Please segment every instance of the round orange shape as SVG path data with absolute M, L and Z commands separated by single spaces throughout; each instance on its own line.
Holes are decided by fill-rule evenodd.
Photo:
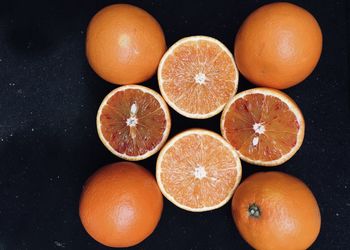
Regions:
M 278 90 L 267 88 L 254 88 L 239 93 L 230 100 L 223 111 L 221 119 L 221 130 L 223 137 L 229 141 L 237 151 L 241 159 L 252 164 L 267 166 L 277 166 L 287 161 L 298 151 L 302 144 L 304 136 L 305 124 L 303 116 L 297 105 L 289 96 Z
M 105 166 L 93 174 L 87 181 L 84 186 L 81 196 L 79 211 L 81 221 L 84 227 L 91 237 L 102 244 L 112 247 L 127 247 L 135 245 L 147 238 L 155 229 L 160 219 L 163 207 L 163 201 L 161 193 L 153 176 L 141 166 L 134 163 L 124 162 L 120 162 Z
M 180 40 L 170 47 L 161 59 L 158 70 L 158 77 L 159 87 L 163 97 L 172 108 L 179 113 L 187 117 L 197 119 L 203 119 L 211 117 L 221 112 L 227 102 L 236 92 L 238 85 L 238 72 L 231 52 L 219 41 L 211 37 L 203 36 L 191 36 Z
M 159 62 L 166 49 L 166 44 L 164 34 L 160 25 L 149 13 L 137 7 L 126 4 L 115 4 L 104 8 L 97 13 L 91 20 L 87 30 L 86 47 L 86 53 L 89 63 L 96 73 L 105 80 L 115 84 L 130 84 L 143 82 L 153 76 L 156 70 Z
M 292 176 L 279 172 L 268 172 L 264 173 L 257 173 L 247 178 L 237 189 L 232 200 L 232 212 L 235 223 L 242 237 L 254 248 L 260 250 L 283 250 L 308 249 L 316 239 L 319 233 L 321 224 L 321 217 L 319 208 L 316 199 L 308 187 L 300 180 Z
M 293 4 L 283 2 L 264 5 L 256 10 L 248 16 L 240 28 L 235 40 L 234 51 L 236 63 L 241 73 L 250 81 L 260 86 L 270 87 L 280 89 L 288 88 L 297 84 L 304 80 L 313 71 L 319 60 L 322 49 L 322 34 L 318 23 L 314 17 L 306 10 Z
M 157 161 L 156 174 L 157 181 L 161 191 L 167 199 L 177 206 L 185 210 L 195 212 L 200 212 L 212 210 L 220 207 L 228 202 L 241 179 L 241 162 L 234 148 L 219 135 L 213 132 L 202 129 L 190 129 L 179 134 L 172 138 L 163 148 L 159 154 Z
M 165 142 L 169 135 L 171 124 L 170 114 L 167 106 L 161 95 L 149 88 L 138 85 L 130 85 L 117 88 L 108 94 L 104 99 L 99 108 L 96 119 L 98 134 L 103 143 L 112 153 L 121 158 L 134 161 L 145 159 L 158 152 Z

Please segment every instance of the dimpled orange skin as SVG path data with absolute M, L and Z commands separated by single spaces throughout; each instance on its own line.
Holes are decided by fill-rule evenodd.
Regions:
M 87 181 L 82 192 L 81 196 L 79 212 L 81 221 L 87 232 L 97 241 L 107 246 L 114 247 L 127 247 L 135 245 L 147 238 L 155 229 L 160 219 L 163 207 L 163 198 L 153 175 L 142 167 L 134 163 L 124 162 L 120 162 L 105 166 L 92 175 Z
M 308 187 L 300 180 L 292 176 L 279 172 L 267 172 L 265 173 L 256 173 L 249 177 L 239 186 L 234 195 L 232 201 L 232 212 L 235 223 L 242 237 L 254 248 L 260 250 L 306 250 L 316 239 L 320 230 L 321 220 L 319 208 L 316 199 Z M 249 214 L 250 209 L 254 209 L 254 203 L 259 209 L 260 216 L 253 216 Z
M 122 85 L 139 83 L 147 80 L 152 77 L 156 70 L 160 60 L 166 49 L 166 44 L 163 31 L 157 20 L 144 10 L 134 6 L 126 4 L 115 4 L 104 8 L 97 13 L 91 20 L 87 30 L 86 47 L 86 54 L 90 65 L 99 76 L 109 82 Z
M 312 73 L 318 62 L 322 51 L 322 34 L 318 23 L 312 15 L 301 7 L 288 3 L 272 3 L 260 7 L 248 16 L 240 28 L 235 39 L 234 52 L 236 62 L 240 71 L 248 80 L 256 85 L 281 89 L 289 88 L 299 83 Z

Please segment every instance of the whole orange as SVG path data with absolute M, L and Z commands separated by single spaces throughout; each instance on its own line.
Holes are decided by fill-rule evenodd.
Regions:
M 107 246 L 114 247 L 127 247 L 135 245 L 139 243 L 149 236 L 155 229 L 161 216 L 163 205 L 163 200 L 162 195 L 152 174 L 140 166 L 134 163 L 124 162 L 120 162 L 105 166 L 92 175 L 87 181 L 83 189 L 81 196 L 79 211 L 81 222 L 88 233 L 97 241 Z
M 292 176 L 279 172 L 268 172 L 264 173 L 256 173 L 249 177 L 239 186 L 234 195 L 232 201 L 232 212 L 235 223 L 242 237 L 254 248 L 260 250 L 303 250 L 308 248 L 315 240 L 319 234 L 321 222 L 320 211 L 316 199 L 308 187 L 300 180 Z
M 89 63 L 96 73 L 105 80 L 115 84 L 131 84 L 143 82 L 150 78 L 155 72 L 158 66 L 160 60 L 166 49 L 165 37 L 161 27 L 155 18 L 142 9 L 128 4 L 115 4 L 104 8 L 95 15 L 90 22 L 87 30 L 86 45 L 86 53 Z
M 234 49 L 235 60 L 240 71 L 248 80 L 257 85 L 280 89 L 284 89 L 295 85 L 301 82 L 313 71 L 319 60 L 322 49 L 322 34 L 318 22 L 308 11 L 291 3 L 279 2 L 262 6 L 250 14 L 241 26 L 238 32 L 235 40 Z

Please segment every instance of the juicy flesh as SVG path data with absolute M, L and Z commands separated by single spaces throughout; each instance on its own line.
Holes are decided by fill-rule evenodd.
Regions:
M 236 76 L 235 68 L 229 55 L 218 45 L 212 42 L 200 40 L 198 41 L 189 41 L 177 47 L 164 63 L 162 72 L 163 88 L 171 102 L 182 110 L 192 114 L 207 114 L 215 110 L 226 103 L 235 90 L 234 80 Z
M 260 94 L 249 94 L 235 101 L 230 108 L 226 115 L 224 126 L 226 133 L 226 137 L 231 144 L 243 155 L 253 160 L 270 161 L 278 159 L 289 152 L 297 144 L 297 136 L 300 126 L 295 115 L 286 104 L 276 97 Z
M 137 156 L 142 155 L 153 149 L 161 142 L 166 126 L 166 118 L 164 112 L 159 103 L 152 95 L 135 89 L 128 89 L 128 90 L 117 92 L 111 97 L 103 108 L 100 118 L 101 126 L 101 130 L 104 137 L 113 148 L 113 149 L 119 153 L 131 156 Z
M 185 206 L 193 208 L 199 208 L 215 206 L 225 199 L 233 188 L 236 182 L 237 172 L 235 159 L 229 149 L 222 144 L 222 142 L 208 135 L 188 135 L 175 142 L 173 146 L 168 149 L 164 155 L 161 165 L 161 180 L 166 192 L 171 196 L 179 203 Z

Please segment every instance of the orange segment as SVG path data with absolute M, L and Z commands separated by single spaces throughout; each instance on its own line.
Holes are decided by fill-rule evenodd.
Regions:
M 221 122 L 221 130 L 223 135 L 236 149 L 243 160 L 258 165 L 273 166 L 281 164 L 293 156 L 300 147 L 302 143 L 304 135 L 304 120 L 301 112 L 293 100 L 285 94 L 276 90 L 264 88 L 254 88 L 240 93 L 231 99 L 226 107 L 222 115 Z
M 156 172 L 157 180 L 161 190 L 166 197 L 177 206 L 186 210 L 195 212 L 211 210 L 222 206 L 229 200 L 240 180 L 241 176 L 241 166 L 239 158 L 232 146 L 228 143 L 220 136 L 210 131 L 201 129 L 192 129 L 181 133 L 168 142 L 159 154 Z
M 213 116 L 220 112 L 231 96 L 236 93 L 238 82 L 238 72 L 232 55 L 228 49 L 220 42 L 213 38 L 202 36 L 195 36 L 182 39 L 173 45 L 164 55 L 160 63 L 158 71 L 158 79 L 161 92 L 164 98 L 172 108 L 186 117 L 203 119 Z
M 131 160 L 139 160 L 144 159 L 157 152 L 167 139 L 170 129 L 170 116 L 166 104 L 160 95 L 151 89 L 145 87 L 134 85 L 117 88 L 111 92 L 103 101 L 99 109 L 97 117 L 97 127 L 100 139 L 111 152 L 121 158 Z

